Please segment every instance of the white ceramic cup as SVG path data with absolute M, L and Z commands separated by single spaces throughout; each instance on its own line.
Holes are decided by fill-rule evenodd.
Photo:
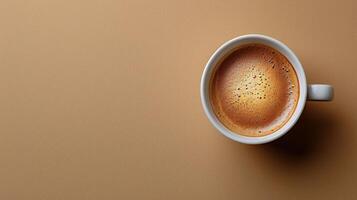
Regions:
M 201 80 L 200 93 L 201 91 L 201 99 L 204 110 L 209 120 L 219 131 L 221 133 L 232 140 L 248 144 L 263 144 L 277 139 L 285 134 L 295 125 L 303 110 L 307 100 L 322 101 L 330 101 L 333 97 L 333 89 L 331 85 L 321 84 L 314 84 L 308 85 L 306 79 L 304 70 L 297 56 L 283 43 L 273 38 L 267 36 L 256 34 L 250 34 L 241 36 L 240 36 L 228 41 L 219 47 L 210 58 L 204 69 Z M 255 43 L 267 45 L 277 50 L 287 58 L 293 66 L 298 77 L 300 89 L 300 94 L 297 106 L 293 114 L 284 126 L 269 135 L 258 137 L 253 137 L 245 136 L 235 132 L 233 132 L 227 128 L 221 123 L 213 112 L 209 96 L 209 84 L 213 70 L 217 64 L 225 55 L 241 45 L 248 44 L 250 43 Z

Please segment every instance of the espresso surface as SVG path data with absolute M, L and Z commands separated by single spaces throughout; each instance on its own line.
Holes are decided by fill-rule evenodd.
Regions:
M 289 119 L 294 111 L 299 97 L 299 87 L 296 73 L 287 58 L 273 48 L 259 44 L 252 44 L 243 46 L 233 52 L 218 65 L 211 81 L 210 94 L 213 110 L 220 121 L 229 129 L 242 135 L 251 136 L 262 136 L 270 134 L 282 127 Z

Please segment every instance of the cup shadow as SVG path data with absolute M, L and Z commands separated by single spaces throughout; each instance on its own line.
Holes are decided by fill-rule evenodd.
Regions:
M 336 140 L 335 130 L 340 126 L 340 121 L 337 113 L 327 109 L 331 106 L 318 105 L 320 103 L 308 102 L 297 124 L 285 135 L 277 140 L 267 144 L 249 147 L 249 149 L 254 148 L 253 152 L 257 153 L 268 159 L 273 159 L 285 165 L 298 166 L 296 165 L 302 164 L 306 165 L 308 161 L 313 159 L 326 153 L 330 148 L 338 148 L 333 144 Z

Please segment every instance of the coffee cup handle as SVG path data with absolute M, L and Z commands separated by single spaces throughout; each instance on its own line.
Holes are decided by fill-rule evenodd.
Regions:
M 307 88 L 307 100 L 314 101 L 330 101 L 333 99 L 334 93 L 333 88 L 331 85 L 325 84 L 309 84 Z

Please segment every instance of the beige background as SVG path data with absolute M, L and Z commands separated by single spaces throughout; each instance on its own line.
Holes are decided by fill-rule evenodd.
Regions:
M 357 3 L 350 1 L 230 1 L 143 1 L 124 1 L 98 0 L 92 1 L 64 0 L 2 0 L 0 6 L 0 198 L 8 200 L 71 199 L 310 199 L 357 199 L 357 116 L 356 91 Z M 275 143 L 259 146 L 249 146 L 233 142 L 217 133 L 204 115 L 199 96 L 199 83 L 202 70 L 209 57 L 220 44 L 229 39 L 247 33 L 262 33 L 278 38 L 292 48 L 300 58 L 306 70 L 309 82 L 330 83 L 335 86 L 336 98 L 332 103 L 308 103 L 300 123 L 287 136 Z

